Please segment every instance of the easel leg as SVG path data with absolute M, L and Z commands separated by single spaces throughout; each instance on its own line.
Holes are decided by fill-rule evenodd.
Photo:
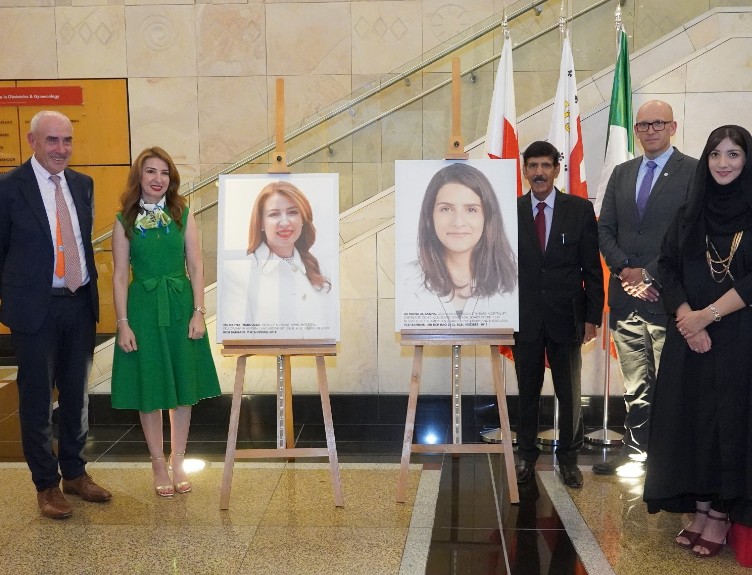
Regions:
M 291 359 L 289 355 L 283 356 L 284 370 L 285 375 L 284 380 L 285 412 L 284 410 L 285 420 L 285 433 L 286 443 L 285 447 L 294 449 L 295 443 L 293 413 L 292 387 L 291 380 Z
M 239 420 L 240 409 L 247 356 L 241 355 L 237 360 L 233 396 L 228 433 L 226 452 L 220 497 L 220 510 L 225 510 L 229 509 L 230 492 L 234 466 Z
M 510 497 L 511 504 L 519 504 L 519 492 L 516 477 L 514 462 L 514 458 L 508 412 L 506 398 L 505 381 L 502 377 L 501 362 L 501 356 L 497 345 L 490 346 L 492 366 L 492 374 L 497 397 L 500 421 L 500 427 L 503 440 L 503 450 L 507 480 L 509 485 Z
M 462 429 L 461 382 L 461 345 L 452 345 L 452 434 L 453 444 L 462 444 Z
M 339 470 L 338 458 L 336 449 L 336 445 L 333 427 L 333 423 L 324 357 L 316 356 L 318 382 L 321 399 L 325 431 L 328 451 L 329 453 L 330 473 L 333 487 L 335 506 L 340 507 L 344 507 Z
M 405 503 L 406 497 L 409 467 L 414 431 L 414 427 L 418 395 L 421 377 L 423 349 L 423 345 L 416 345 L 414 349 L 414 354 L 413 369 L 411 378 L 403 444 L 402 454 L 396 501 L 401 503 Z

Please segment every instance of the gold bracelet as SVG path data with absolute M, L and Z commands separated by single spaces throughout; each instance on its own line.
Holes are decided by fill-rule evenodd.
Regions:
M 116 324 L 117 324 L 124 321 L 128 322 L 128 318 L 126 317 L 122 318 L 120 318 L 116 320 Z
M 713 315 L 714 321 L 715 322 L 720 322 L 722 317 L 714 305 L 709 305 L 709 309 Z

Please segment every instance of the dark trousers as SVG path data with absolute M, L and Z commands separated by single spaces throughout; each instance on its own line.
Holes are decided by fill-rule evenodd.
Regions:
M 84 450 L 88 429 L 88 399 L 87 386 L 92 363 L 95 340 L 95 321 L 88 287 L 84 286 L 73 296 L 52 297 L 48 313 L 40 329 L 34 333 L 24 333 L 14 330 L 11 335 L 18 362 L 19 415 L 20 419 L 23 451 L 35 485 L 38 491 L 58 485 L 61 477 L 68 479 L 79 477 L 85 470 Z M 53 387 L 58 389 L 59 436 L 57 456 L 53 450 L 52 415 Z
M 622 453 L 641 460 L 647 457 L 650 411 L 660 358 L 665 340 L 666 330 L 664 325 L 652 322 L 653 318 L 647 319 L 637 312 L 632 312 L 624 319 L 617 319 L 616 326 L 612 333 L 619 360 L 625 388 L 624 399 L 626 407 L 625 430 L 623 441 Z
M 581 343 L 558 343 L 551 341 L 544 335 L 540 339 L 530 342 L 516 342 L 513 351 L 519 390 L 520 412 L 519 426 L 517 433 L 519 458 L 528 461 L 535 461 L 540 452 L 536 444 L 539 422 L 540 396 L 544 378 L 545 359 L 547 355 L 551 371 L 555 393 L 559 403 L 559 441 L 555 452 L 559 464 L 566 465 L 576 464 L 578 450 L 582 447 L 584 436 L 581 408 Z

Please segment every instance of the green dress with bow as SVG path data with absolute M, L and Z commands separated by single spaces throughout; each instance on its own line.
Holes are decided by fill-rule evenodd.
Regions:
M 220 395 L 220 388 L 207 334 L 198 340 L 188 338 L 188 326 L 193 313 L 193 295 L 190 281 L 186 273 L 184 232 L 187 224 L 188 208 L 183 213 L 181 228 L 173 221 L 152 229 L 135 229 L 130 240 L 130 259 L 132 278 L 128 290 L 127 314 L 129 324 L 135 335 L 138 350 L 126 354 L 115 344 L 111 386 L 111 400 L 114 408 L 131 409 L 147 412 L 195 404 L 201 399 Z M 118 219 L 122 222 L 122 214 L 117 214 Z

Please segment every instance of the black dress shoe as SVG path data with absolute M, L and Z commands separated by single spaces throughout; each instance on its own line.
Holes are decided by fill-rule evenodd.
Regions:
M 595 474 L 602 475 L 618 475 L 626 477 L 637 477 L 642 476 L 645 472 L 645 462 L 634 460 L 626 455 L 620 455 L 607 461 L 593 465 L 592 469 Z
M 570 465 L 560 465 L 560 472 L 563 482 L 567 487 L 576 488 L 582 487 L 583 483 L 583 476 L 577 465 L 574 464 Z
M 534 475 L 535 471 L 535 461 L 530 461 L 522 460 L 515 466 L 516 474 L 516 480 L 518 484 L 526 483 L 532 479 Z

